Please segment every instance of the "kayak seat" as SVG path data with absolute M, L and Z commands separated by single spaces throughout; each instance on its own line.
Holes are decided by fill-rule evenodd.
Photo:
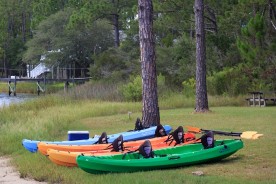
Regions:
M 163 126 L 160 124 L 158 124 L 155 131 L 155 137 L 162 137 L 167 135 L 165 130 Z
M 173 133 L 173 135 L 172 133 L 173 138 L 177 144 L 185 143 L 184 142 L 184 130 L 182 126 L 179 126 Z
M 174 146 L 178 144 L 184 143 L 184 130 L 182 126 L 180 126 L 169 135 L 167 140 L 164 142 L 168 142 L 170 141 L 169 145 L 172 145 L 170 144 L 174 141 L 176 142 Z
M 111 150 L 114 151 L 119 152 L 120 151 L 124 151 L 123 141 L 124 143 L 123 139 L 123 135 L 121 135 L 113 141 L 112 144 L 113 149 Z
M 133 130 L 140 130 L 144 129 L 144 128 L 140 119 L 141 118 L 137 118 L 135 125 L 135 129 Z
M 145 158 L 154 158 L 154 153 L 152 149 L 152 146 L 149 140 L 147 140 L 142 144 L 141 144 L 138 150 L 140 155 L 141 155 Z
M 108 140 L 106 132 L 103 132 L 99 138 L 97 142 L 99 144 L 108 144 Z
M 214 146 L 214 133 L 211 131 L 208 132 L 201 137 L 201 142 L 205 150 L 206 149 L 213 148 Z

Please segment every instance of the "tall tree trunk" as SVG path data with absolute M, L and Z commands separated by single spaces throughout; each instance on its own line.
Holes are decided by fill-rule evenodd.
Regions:
M 209 111 L 207 94 L 206 75 L 206 51 L 205 40 L 204 19 L 204 4 L 203 0 L 195 0 L 195 4 L 194 8 L 195 14 L 196 39 L 196 106 L 195 111 L 198 112 L 204 112 Z
M 113 21 L 114 31 L 115 43 L 115 47 L 119 47 L 120 45 L 119 30 L 119 16 L 117 12 L 113 12 Z M 119 2 L 115 3 L 115 0 L 112 0 L 113 6 L 116 7 L 117 7 L 117 3 Z
M 160 119 L 158 103 L 157 86 L 156 62 L 154 37 L 153 32 L 153 7 L 152 0 L 138 0 L 139 29 L 140 51 L 141 66 L 142 72 L 142 76 L 143 94 L 142 92 L 143 104 L 142 121 L 144 126 L 148 126 L 160 124 Z
M 25 44 L 26 40 L 26 14 L 23 10 L 22 15 L 22 42 L 24 42 Z
M 119 47 L 120 45 L 119 30 L 119 16 L 118 14 L 114 14 L 113 17 L 114 30 L 115 38 L 115 47 Z

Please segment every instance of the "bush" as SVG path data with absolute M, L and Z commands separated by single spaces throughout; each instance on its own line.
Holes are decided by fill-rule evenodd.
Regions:
M 183 92 L 186 97 L 193 97 L 195 96 L 196 86 L 196 80 L 193 78 L 191 78 L 187 80 L 182 83 L 183 88 Z
M 222 71 L 214 73 L 212 76 L 207 77 L 207 81 L 208 93 L 212 95 L 223 95 L 236 96 L 240 94 L 246 94 L 250 88 L 250 80 L 248 76 L 242 71 L 242 67 L 236 67 L 232 68 L 224 68 Z
M 135 76 L 137 77 L 132 77 L 131 82 L 130 82 L 122 87 L 122 91 L 123 95 L 127 101 L 141 101 L 142 99 L 142 81 L 141 76 Z
M 142 80 L 140 74 L 139 76 L 133 77 L 131 77 L 131 79 L 129 83 L 125 85 L 123 85 L 122 90 L 121 89 L 123 95 L 127 101 L 141 101 L 142 99 Z M 161 96 L 168 92 L 170 92 L 169 91 L 165 84 L 165 78 L 163 75 L 159 74 L 157 77 L 158 95 Z

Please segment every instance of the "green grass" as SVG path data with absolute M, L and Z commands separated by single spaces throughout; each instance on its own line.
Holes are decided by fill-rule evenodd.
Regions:
M 239 131 L 255 130 L 265 135 L 259 140 L 244 140 L 244 148 L 236 153 L 232 156 L 220 162 L 209 164 L 203 164 L 192 166 L 165 170 L 131 173 L 115 174 L 95 175 L 86 173 L 78 168 L 69 168 L 58 166 L 54 164 L 44 156 L 38 153 L 33 154 L 25 150 L 20 143 L 23 138 L 46 140 L 63 140 L 67 139 L 67 130 L 89 130 L 92 137 L 95 134 L 99 134 L 105 131 L 110 134 L 127 130 L 134 128 L 134 123 L 137 117 L 141 117 L 141 103 L 111 102 L 107 102 L 92 100 L 80 101 L 72 100 L 55 96 L 48 96 L 18 105 L 13 105 L 8 108 L 0 109 L 0 155 L 10 155 L 13 159 L 13 163 L 20 172 L 22 177 L 31 177 L 39 181 L 46 181 L 52 183 L 127 183 L 131 182 L 136 183 L 189 183 L 276 183 L 276 149 L 275 145 L 276 139 L 276 128 L 275 124 L 276 114 L 276 107 L 271 106 L 263 108 L 255 107 L 215 107 L 211 105 L 219 102 L 227 103 L 221 98 L 210 98 L 210 108 L 211 112 L 206 114 L 197 114 L 193 113 L 193 99 L 183 99 L 179 96 L 160 100 L 160 112 L 162 124 L 168 124 L 175 128 L 181 125 L 185 127 L 185 125 L 197 126 L 201 128 L 230 131 Z M 205 176 L 195 176 L 191 173 L 198 170 L 203 171 Z M 128 114 L 129 110 L 132 112 L 130 120 Z M 225 137 L 216 137 L 217 139 Z M 236 100 L 228 100 L 232 102 Z

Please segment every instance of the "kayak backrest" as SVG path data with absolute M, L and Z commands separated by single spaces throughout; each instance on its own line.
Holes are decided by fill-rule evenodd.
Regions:
M 148 140 L 144 140 L 146 141 L 142 144 L 140 146 L 138 150 L 139 150 L 139 154 L 140 154 L 145 158 L 153 158 L 154 156 L 154 154 L 152 148 L 151 142 Z
M 155 137 L 162 137 L 167 135 L 165 130 L 163 126 L 160 124 L 158 124 L 155 131 Z
M 103 132 L 99 138 L 97 142 L 99 144 L 108 144 L 108 140 L 106 132 Z
M 121 135 L 112 142 L 113 150 L 117 152 L 122 151 L 124 151 L 123 141 L 124 143 L 123 139 L 123 135 Z
M 184 143 L 184 130 L 182 126 L 179 126 L 172 134 L 174 141 L 175 139 L 176 144 L 179 144 Z
M 201 137 L 201 141 L 204 148 L 205 149 L 213 148 L 214 146 L 214 133 L 211 131 L 208 132 Z
M 135 125 L 135 129 L 133 130 L 140 130 L 144 129 L 144 128 L 140 119 L 141 118 L 137 118 Z

